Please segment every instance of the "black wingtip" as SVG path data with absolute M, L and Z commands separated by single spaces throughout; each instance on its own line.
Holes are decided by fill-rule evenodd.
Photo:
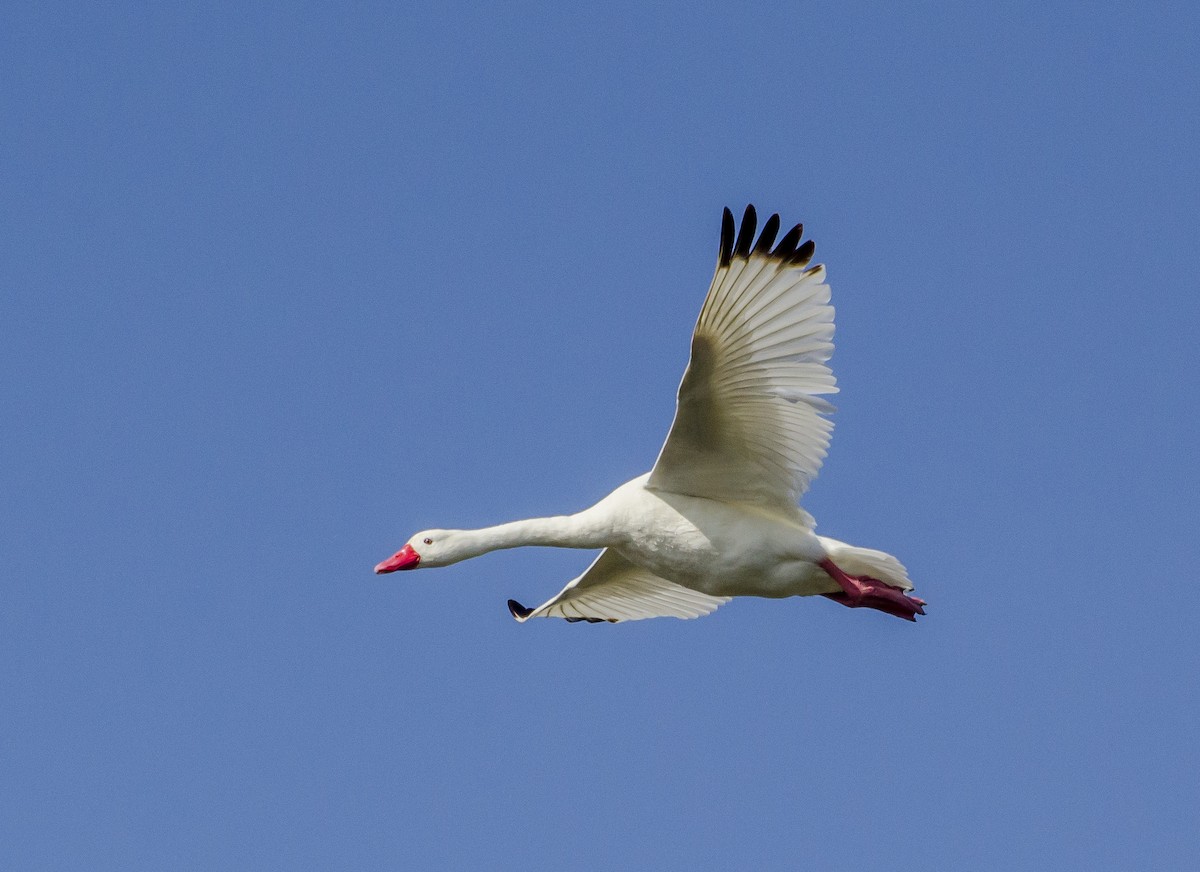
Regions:
M 748 259 L 752 256 L 763 257 L 778 261 L 785 267 L 803 267 L 812 259 L 815 247 L 811 239 L 801 243 L 803 224 L 796 224 L 779 241 L 772 251 L 781 225 L 779 215 L 773 213 L 766 221 L 756 243 L 754 242 L 757 225 L 757 214 L 754 205 L 747 205 L 740 228 L 736 226 L 732 213 L 727 207 L 723 212 L 719 263 L 719 267 L 728 267 L 733 259 Z
M 803 234 L 803 224 L 796 224 L 780 241 L 772 253 L 773 257 L 785 260 L 793 254 L 794 254 Z
M 507 604 L 509 610 L 513 617 L 519 620 L 523 620 L 527 618 L 533 613 L 534 609 L 525 607 L 514 599 L 508 599 Z
M 726 268 L 731 260 L 733 248 L 735 228 L 734 219 L 730 210 L 727 206 L 723 212 L 719 258 L 719 265 Z
M 762 232 L 754 248 L 754 254 L 769 255 L 776 238 L 780 225 L 780 216 L 776 213 L 770 216 L 764 225 Z
M 749 258 L 750 249 L 757 226 L 757 217 L 755 208 L 752 204 L 748 204 L 744 213 L 734 249 L 734 256 L 741 258 Z
M 815 249 L 815 245 L 812 239 L 806 241 L 798 247 L 796 251 L 787 258 L 787 263 L 796 266 L 804 266 L 812 259 Z

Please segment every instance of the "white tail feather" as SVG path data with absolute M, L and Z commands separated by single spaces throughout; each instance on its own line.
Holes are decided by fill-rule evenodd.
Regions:
M 833 562 L 847 574 L 855 576 L 869 576 L 901 590 L 912 590 L 913 586 L 904 567 L 897 558 L 890 554 L 877 550 L 859 547 L 822 536 L 818 537 Z

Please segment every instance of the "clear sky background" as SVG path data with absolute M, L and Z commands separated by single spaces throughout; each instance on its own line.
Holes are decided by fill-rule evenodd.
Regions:
M 1195 869 L 1200 863 L 1199 463 L 1200 15 L 1194 3 L 613 4 L 576 8 L 558 4 L 30 4 L 2 15 L 0 100 L 0 866 L 7 869 L 1133 869 Z M 690 333 L 715 263 L 721 207 L 748 203 L 806 225 L 828 270 L 837 311 L 838 421 L 828 462 L 805 502 L 826 534 L 899 554 L 931 607 L 917 625 L 818 599 L 736 600 L 704 620 L 602 625 L 512 621 L 504 600 L 543 601 L 591 561 L 591 553 L 533 549 L 496 554 L 445 569 L 376 578 L 370 569 L 421 527 L 479 525 L 582 508 L 650 467 L 670 422 Z

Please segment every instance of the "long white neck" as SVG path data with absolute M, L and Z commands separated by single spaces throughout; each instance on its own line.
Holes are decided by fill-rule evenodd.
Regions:
M 493 551 L 525 546 L 546 546 L 589 549 L 605 547 L 610 544 L 611 534 L 606 525 L 596 523 L 594 514 L 585 511 L 575 515 L 527 519 L 475 530 L 454 531 L 465 552 L 459 559 L 465 559 Z

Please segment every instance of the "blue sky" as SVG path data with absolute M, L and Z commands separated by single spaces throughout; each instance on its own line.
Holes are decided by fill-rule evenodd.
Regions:
M 0 33 L 0 422 L 0 695 L 0 866 L 16 869 L 453 868 L 1186 869 L 1200 864 L 1196 604 L 1200 310 L 1195 267 L 1200 208 L 1200 15 L 1192 4 L 720 4 L 296 5 L 215 3 L 145 9 L 44 4 L 6 10 Z M 715 261 L 721 207 L 748 203 L 806 225 L 829 272 L 837 313 L 838 414 L 830 458 L 805 502 L 825 534 L 898 553 L 931 607 L 917 625 L 819 600 L 736 601 L 706 619 L 601 626 L 513 622 L 504 601 L 541 602 L 589 562 L 590 553 L 533 549 L 495 554 L 443 570 L 376 578 L 370 568 L 424 526 L 473 526 L 582 508 L 651 465 L 669 424 L 690 333 Z

